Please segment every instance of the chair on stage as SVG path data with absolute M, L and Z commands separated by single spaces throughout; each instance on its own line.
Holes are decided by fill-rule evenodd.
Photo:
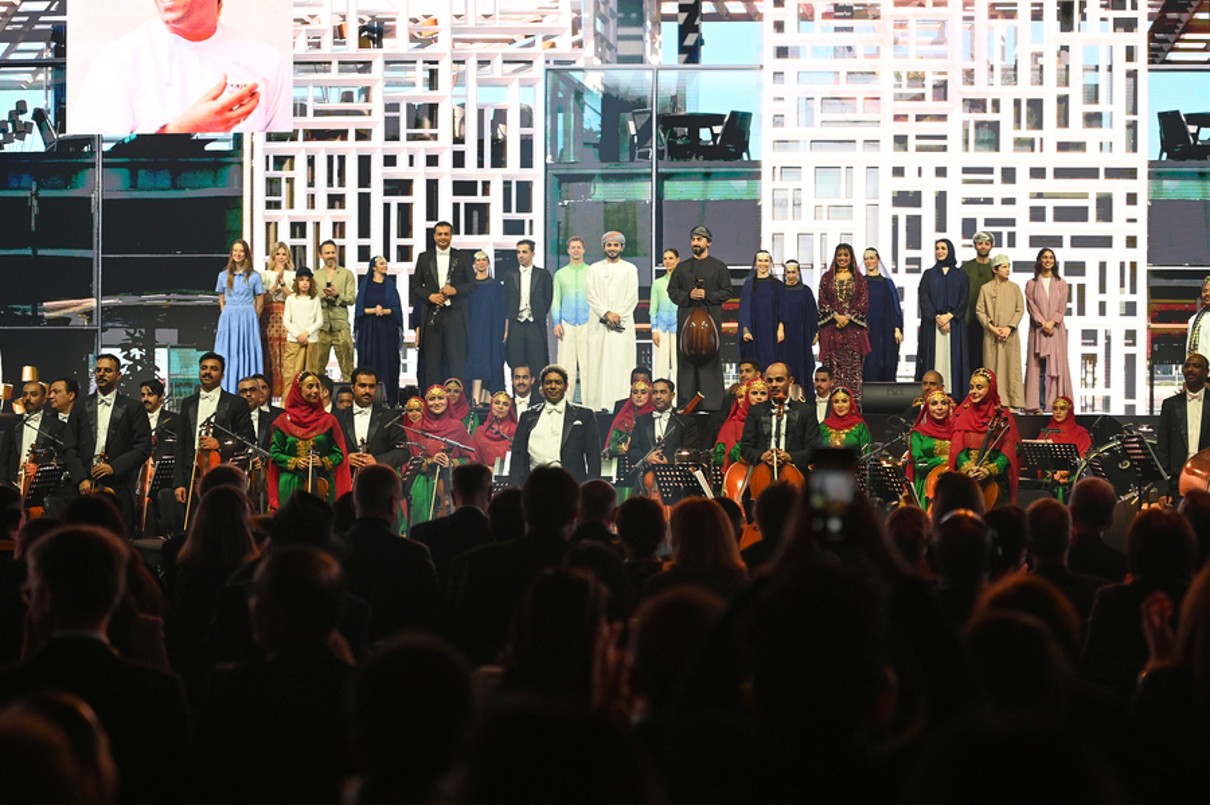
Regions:
M 724 121 L 716 144 L 700 146 L 701 158 L 708 159 L 734 161 L 743 158 L 751 159 L 750 152 L 750 140 L 752 113 L 743 111 L 731 110 Z
M 1195 142 L 1191 136 L 1188 123 L 1183 113 L 1178 110 L 1157 112 L 1160 132 L 1160 146 L 1159 159 L 1163 159 L 1166 153 L 1168 160 L 1177 161 L 1202 160 L 1210 159 L 1210 144 Z

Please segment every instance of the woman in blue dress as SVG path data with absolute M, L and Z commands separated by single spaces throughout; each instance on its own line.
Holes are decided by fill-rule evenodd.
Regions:
M 221 312 L 217 327 L 214 351 L 225 358 L 226 368 L 222 382 L 222 389 L 235 394 L 240 380 L 263 371 L 263 357 L 259 321 L 263 303 L 264 288 L 260 274 L 253 270 L 249 245 L 242 238 L 232 245 L 227 266 L 218 274 L 216 285 Z
M 800 264 L 795 260 L 786 260 L 785 265 L 784 295 L 782 309 L 782 320 L 786 337 L 781 346 L 781 359 L 786 363 L 792 377 L 800 384 L 809 384 L 815 372 L 815 359 L 813 344 L 818 333 L 818 308 L 815 295 L 810 287 L 802 282 Z
M 783 283 L 771 274 L 773 262 L 770 252 L 762 250 L 755 254 L 753 266 L 741 289 L 738 319 L 740 340 L 740 354 L 742 359 L 751 358 L 757 360 L 763 368 L 776 362 L 781 352 L 780 345 L 786 335 L 782 321 Z
M 946 389 L 959 389 L 967 385 L 971 373 L 965 333 L 965 314 L 969 301 L 969 281 L 965 273 L 958 268 L 952 241 L 940 237 L 935 242 L 935 265 L 923 272 L 918 289 L 921 321 L 918 334 L 916 381 L 922 380 L 925 372 L 933 370 L 941 374 Z
M 885 269 L 877 249 L 867 248 L 863 255 L 869 297 L 867 320 L 871 353 L 866 356 L 863 368 L 863 380 L 875 382 L 894 382 L 896 379 L 900 348 L 903 338 L 903 313 L 898 291 L 892 279 Z
M 368 279 L 359 284 L 355 308 L 354 328 L 358 363 L 374 370 L 384 385 L 387 402 L 394 408 L 398 402 L 402 337 L 403 307 L 396 283 L 388 274 L 389 267 L 384 257 L 376 256 L 370 260 Z
M 479 398 L 467 402 L 477 405 L 484 397 L 505 389 L 504 372 L 504 348 L 506 329 L 506 303 L 503 283 L 490 274 L 490 261 L 486 252 L 477 251 L 474 256 L 474 269 L 475 293 L 470 297 L 469 324 L 469 346 L 465 369 L 466 383 L 473 391 L 475 380 L 480 381 Z

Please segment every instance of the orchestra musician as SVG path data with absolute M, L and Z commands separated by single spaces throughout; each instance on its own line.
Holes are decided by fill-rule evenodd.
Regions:
M 565 399 L 569 375 L 563 367 L 552 364 L 541 370 L 540 381 L 545 403 L 528 409 L 520 418 L 514 441 L 513 457 L 510 466 L 512 483 L 517 486 L 523 486 L 533 468 L 545 464 L 557 464 L 570 472 L 580 483 L 600 476 L 600 442 L 594 414 L 587 408 L 576 405 Z
M 433 385 L 425 392 L 424 407 L 418 428 L 412 413 L 416 408 L 410 399 L 405 410 L 408 420 L 405 428 L 414 456 L 424 457 L 423 471 L 417 475 L 409 492 L 409 525 L 430 520 L 448 513 L 442 509 L 449 502 L 452 491 L 450 469 L 457 464 L 466 462 L 470 457 L 470 451 L 449 442 L 470 446 L 471 438 L 462 422 L 454 417 L 449 408 L 448 393 L 443 385 Z
M 303 489 L 331 504 L 352 488 L 344 433 L 334 415 L 323 410 L 321 403 L 321 385 L 317 375 L 306 370 L 293 380 L 287 395 L 285 411 L 273 424 L 269 450 L 270 464 L 268 476 L 269 509 L 275 511 L 287 502 L 296 490 Z
M 905 469 L 908 480 L 914 483 L 919 504 L 926 512 L 931 505 L 937 469 L 943 472 L 948 469 L 950 448 L 954 429 L 954 400 L 942 388 L 935 388 L 926 395 L 925 402 L 910 432 L 910 462 Z M 935 480 L 930 484 L 930 475 Z
M 408 456 L 406 448 L 401 445 L 408 440 L 399 422 L 399 412 L 375 401 L 378 385 L 378 376 L 374 369 L 363 366 L 354 369 L 352 380 L 353 404 L 348 408 L 333 412 L 343 432 L 351 472 L 378 463 L 386 464 L 398 470 L 406 461 Z
M 0 481 L 5 485 L 16 485 L 22 478 L 22 465 L 31 457 L 31 447 L 43 448 L 54 447 L 58 453 L 58 446 L 52 437 L 59 438 L 65 424 L 56 416 L 53 410 L 45 409 L 48 394 L 45 387 L 40 381 L 30 380 L 23 384 L 21 400 L 25 413 L 14 421 L 6 433 L 3 456 L 0 460 Z
M 968 395 L 958 408 L 949 456 L 949 467 L 975 479 L 984 488 L 986 508 L 1015 502 L 1019 476 L 1019 453 L 1020 438 L 1013 414 L 1001 403 L 995 374 L 987 368 L 979 368 L 971 376 Z M 993 427 L 992 422 L 997 422 L 1000 427 Z
M 97 391 L 85 399 L 83 414 L 89 423 L 89 436 L 93 448 L 90 463 L 91 491 L 112 490 L 127 523 L 134 523 L 135 502 L 134 495 L 138 473 L 151 453 L 151 431 L 148 421 L 141 411 L 142 405 L 130 397 L 118 393 L 117 387 L 122 375 L 120 359 L 111 354 L 102 354 L 95 360 L 94 373 Z
M 1087 430 L 1075 422 L 1074 401 L 1066 395 L 1059 395 L 1052 404 L 1052 418 L 1040 432 L 1039 437 L 1055 443 L 1075 445 L 1079 456 L 1083 458 L 1092 445 L 1091 436 Z M 1070 495 L 1071 487 L 1071 470 L 1059 470 L 1054 472 L 1052 478 L 1052 491 L 1060 502 L 1065 502 Z
M 1187 460 L 1210 446 L 1210 418 L 1204 411 L 1207 380 L 1210 376 L 1210 363 L 1205 356 L 1195 353 L 1188 356 L 1183 367 L 1184 385 L 1180 392 L 1163 400 L 1157 432 L 1156 456 L 1169 475 L 1167 494 L 1160 499 L 1164 504 L 1173 505 L 1179 500 L 1179 478 Z
M 497 459 L 503 459 L 511 450 L 517 427 L 517 419 L 511 397 L 505 392 L 501 391 L 494 394 L 491 399 L 490 414 L 486 422 L 478 427 L 472 437 L 472 444 L 475 448 L 475 460 L 493 469 Z
M 233 455 L 245 448 L 226 432 L 234 433 L 247 442 L 254 442 L 255 436 L 247 403 L 236 395 L 222 390 L 221 385 L 226 359 L 214 352 L 206 352 L 199 358 L 199 391 L 182 401 L 174 453 L 175 459 L 173 489 L 162 490 L 157 499 L 163 520 L 161 533 L 165 535 L 177 533 L 184 528 L 185 508 L 193 492 L 188 488 L 191 478 L 196 481 L 199 474 L 193 472 L 198 450 L 217 451 L 222 462 L 229 462 Z M 209 423 L 210 434 L 204 432 Z
M 751 408 L 745 421 L 741 444 L 741 455 L 745 462 L 754 467 L 760 463 L 773 465 L 775 460 L 780 464 L 791 462 L 804 474 L 807 470 L 812 450 L 821 445 L 821 431 L 813 402 L 799 403 L 789 399 L 788 392 L 793 380 L 785 363 L 777 362 L 767 368 L 765 382 L 769 386 L 770 400 Z
M 140 385 L 142 407 L 146 413 L 151 434 L 152 455 L 145 465 L 140 494 L 149 493 L 154 474 L 160 463 L 167 456 L 174 456 L 180 421 L 180 415 L 163 407 L 165 392 L 164 384 L 155 377 L 143 381 Z M 161 521 L 157 500 L 152 496 L 144 501 L 139 499 L 138 504 L 147 508 L 142 517 L 142 527 L 145 535 L 150 535 Z M 147 524 L 151 524 L 150 530 Z
M 831 392 L 828 415 L 820 424 L 822 441 L 826 446 L 852 449 L 862 455 L 872 442 L 872 437 L 868 426 L 858 410 L 853 392 L 847 386 L 838 386 Z
M 653 381 L 651 395 L 654 410 L 637 416 L 630 445 L 631 461 L 635 464 L 645 459 L 650 464 L 671 464 L 678 449 L 696 449 L 698 445 L 697 431 L 691 417 L 677 413 L 672 408 L 675 397 L 675 386 L 672 380 L 664 378 Z

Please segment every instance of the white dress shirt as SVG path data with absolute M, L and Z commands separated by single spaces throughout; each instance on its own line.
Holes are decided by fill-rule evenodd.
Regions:
M 530 293 L 533 270 L 533 266 L 520 266 L 520 300 L 519 305 L 518 320 L 522 322 L 532 321 L 532 314 L 530 298 Z
M 95 434 L 95 458 L 100 456 L 106 449 L 109 426 L 112 416 L 117 393 L 116 389 L 108 395 L 97 394 L 97 418 Z
M 662 412 L 658 411 L 653 411 L 653 417 L 655 438 L 657 442 L 664 438 L 670 419 L 670 410 L 666 410 Z
M 532 406 L 537 405 L 539 401 L 535 399 L 534 392 L 531 390 L 530 394 L 523 398 L 519 396 L 515 396 L 513 401 L 518 417 Z
M 826 397 L 823 398 L 815 397 L 815 403 L 817 411 L 817 421 L 822 423 L 827 416 L 828 412 L 828 405 L 830 398 Z
M 158 426 L 158 421 L 162 410 L 162 406 L 153 412 L 149 412 L 147 413 L 150 429 L 153 434 Z
M 436 262 L 439 290 L 449 284 L 451 255 L 451 250 L 447 249 L 443 251 L 439 249 L 436 252 Z M 449 306 L 453 303 L 447 298 L 443 306 Z
M 199 394 L 198 414 L 196 422 L 200 431 L 195 435 L 195 447 L 200 437 L 200 432 L 201 427 L 216 411 L 221 393 L 221 388 L 217 387 L 209 392 L 201 390 Z
M 563 426 L 566 413 L 567 403 L 565 399 L 556 404 L 546 402 L 531 434 L 529 442 L 530 468 L 545 464 L 560 465 Z
M 363 407 L 355 402 L 352 408 L 355 440 L 355 444 L 346 446 L 350 452 L 359 452 L 361 443 L 368 441 L 368 431 L 373 409 L 372 406 Z
M 771 424 L 770 449 L 781 450 L 785 450 L 789 406 L 785 405 L 781 407 L 783 416 L 778 416 L 779 408 L 777 404 L 771 405 Z
M 18 458 L 19 465 L 24 463 L 29 455 L 30 447 L 35 444 L 42 419 L 42 410 L 26 417 L 22 433 L 20 451 Z
M 1199 452 L 1201 427 L 1206 389 L 1204 387 L 1195 394 L 1186 391 L 1187 407 L 1187 459 Z

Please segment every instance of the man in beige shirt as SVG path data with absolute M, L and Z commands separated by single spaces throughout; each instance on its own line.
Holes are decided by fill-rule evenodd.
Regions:
M 338 265 L 338 251 L 335 241 L 327 240 L 320 245 L 320 257 L 324 265 L 315 272 L 315 282 L 319 292 L 323 317 L 323 323 L 318 335 L 319 366 L 323 372 L 330 358 L 331 349 L 335 349 L 341 375 L 341 382 L 349 382 L 354 368 L 354 345 L 350 328 L 349 306 L 355 303 L 357 292 L 356 278 L 351 270 Z

